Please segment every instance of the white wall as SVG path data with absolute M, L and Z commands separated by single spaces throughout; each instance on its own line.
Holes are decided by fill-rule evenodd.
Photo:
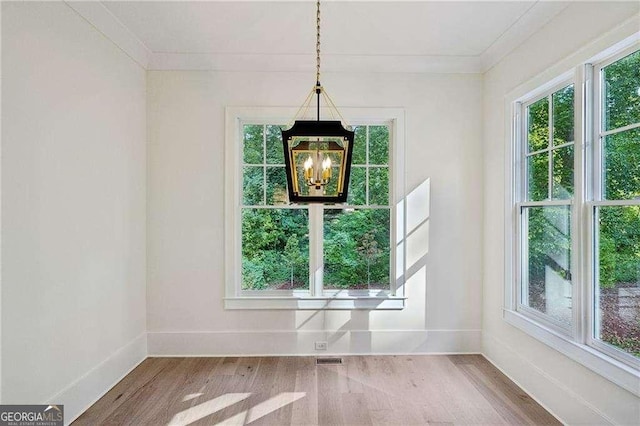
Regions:
M 484 76 L 484 174 L 485 192 L 484 217 L 483 353 L 562 420 L 570 424 L 640 424 L 640 400 L 632 394 L 504 322 L 502 316 L 504 280 L 505 178 L 505 147 L 508 142 L 506 133 L 505 96 L 515 88 L 535 77 L 543 82 L 571 69 L 588 58 L 640 28 L 637 20 L 611 34 L 607 33 L 635 14 L 637 19 L 638 3 L 574 3 L 522 45 L 506 57 Z
M 1 157 L 2 145 L 1 141 L 2 131 L 2 55 L 0 54 L 0 403 L 3 401 L 2 396 L 2 243 L 1 245 L 2 237 L 2 200 L 1 193 L 2 181 L 1 174 L 2 176 Z M 0 7 L 0 40 L 1 42 L 2 26 L 2 7 Z M 1 53 L 1 45 L 0 47 L 0 51 Z
M 64 403 L 68 422 L 146 355 L 145 324 L 145 184 L 146 100 L 145 71 L 62 2 L 2 2 L 2 388 L 3 403 Z
M 314 83 L 310 73 L 214 72 L 173 72 L 148 72 L 148 318 L 150 354 L 219 354 L 314 353 L 313 340 L 329 340 L 329 352 L 347 353 L 480 351 L 482 192 L 481 109 L 482 83 L 480 75 L 396 74 L 325 74 L 322 82 L 337 103 L 345 107 L 401 107 L 406 109 L 406 163 L 407 193 L 429 178 L 431 187 L 430 239 L 426 263 L 407 283 L 408 306 L 404 311 L 380 312 L 356 311 L 232 311 L 223 309 L 224 285 L 224 144 L 225 106 L 297 106 Z
M 2 310 L 2 403 L 65 402 L 68 421 L 146 354 L 144 330 L 149 330 L 149 350 L 151 354 L 313 353 L 313 340 L 329 340 L 331 353 L 482 351 L 567 423 L 634 423 L 638 418 L 639 399 L 502 321 L 504 277 L 504 96 L 515 87 L 541 73 L 568 55 L 589 55 L 577 50 L 637 11 L 637 4 L 574 4 L 484 75 L 396 74 L 388 73 L 326 74 L 322 81 L 340 106 L 402 107 L 406 110 L 406 193 L 429 179 L 431 187 L 429 251 L 425 264 L 407 281 L 407 309 L 394 312 L 224 311 L 222 301 L 224 294 L 224 107 L 229 106 L 297 106 L 314 82 L 308 73 L 147 72 L 143 70 L 63 3 L 2 3 Z

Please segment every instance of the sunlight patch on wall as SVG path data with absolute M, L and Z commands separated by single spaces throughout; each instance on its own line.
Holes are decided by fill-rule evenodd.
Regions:
M 427 179 L 406 196 L 407 212 L 407 234 L 414 232 L 416 228 L 429 219 L 430 213 L 430 179 Z
M 424 258 L 427 254 L 429 250 L 429 227 L 430 205 L 430 179 L 427 179 L 411 192 L 406 198 L 407 211 L 406 214 L 407 232 L 406 245 L 406 272 L 409 276 L 416 267 L 420 267 L 424 262 Z
M 404 208 L 404 200 L 400 200 L 396 205 L 396 244 L 396 272 L 395 276 L 396 282 L 399 282 L 404 274 L 404 264 L 405 242 L 404 238 L 405 234 L 404 219 L 405 215 Z

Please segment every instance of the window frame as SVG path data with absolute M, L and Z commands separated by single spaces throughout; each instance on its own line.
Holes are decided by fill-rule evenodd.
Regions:
M 505 288 L 503 317 L 505 321 L 640 397 L 640 360 L 595 338 L 596 322 L 597 242 L 595 208 L 601 205 L 639 205 L 639 200 L 603 201 L 596 198 L 601 192 L 601 167 L 600 142 L 601 108 L 600 93 L 602 68 L 640 49 L 640 33 L 636 33 L 577 65 L 566 60 L 564 72 L 556 65 L 557 78 L 550 78 L 548 72 L 513 90 L 505 97 L 505 111 L 508 118 L 505 122 L 506 147 L 505 154 L 506 175 L 505 184 Z M 544 205 L 570 205 L 572 217 L 572 328 L 563 328 L 535 310 L 520 306 L 520 293 L 522 282 L 523 236 L 525 236 L 518 209 L 535 202 L 522 202 L 526 181 L 524 174 L 527 166 L 520 161 L 527 156 L 521 151 L 526 149 L 526 106 L 572 82 L 574 87 L 574 197 L 570 204 L 565 200 L 540 202 Z
M 598 234 L 597 229 L 598 217 L 596 211 L 598 207 L 629 206 L 640 206 L 640 199 L 616 200 L 604 199 L 603 177 L 604 137 L 609 135 L 640 128 L 640 122 L 607 131 L 603 127 L 604 121 L 602 113 L 602 90 L 604 86 L 603 69 L 621 59 L 635 52 L 640 50 L 640 46 L 630 46 L 588 67 L 586 73 L 592 82 L 593 99 L 588 104 L 586 115 L 591 117 L 591 138 L 592 142 L 587 164 L 588 197 L 585 203 L 586 213 L 585 225 L 586 229 L 586 239 L 588 243 L 587 255 L 589 259 L 587 275 L 590 284 L 588 292 L 589 302 L 587 309 L 588 326 L 586 330 L 586 344 L 591 347 L 617 360 L 630 365 L 640 370 L 640 359 L 615 348 L 595 337 L 598 330 L 597 299 L 596 286 L 599 282 L 598 257 Z
M 350 290 L 326 289 L 320 292 L 317 284 L 312 279 L 309 289 L 279 290 L 241 290 L 242 265 L 241 246 L 242 174 L 243 165 L 242 152 L 243 125 L 248 124 L 264 125 L 289 122 L 296 112 L 296 108 L 276 107 L 226 107 L 225 164 L 225 290 L 224 309 L 277 309 L 312 310 L 333 309 L 343 310 L 362 309 L 396 310 L 405 308 L 404 286 L 405 252 L 403 232 L 405 219 L 404 210 L 399 206 L 404 202 L 404 110 L 396 108 L 342 108 L 341 112 L 349 122 L 361 125 L 379 125 L 383 123 L 389 125 L 389 136 L 390 142 L 389 157 L 390 198 L 388 207 L 391 219 L 390 234 L 390 291 L 370 290 Z M 316 231 L 315 237 L 310 237 L 309 256 L 310 265 L 322 265 L 322 226 L 310 227 L 310 232 Z M 323 206 L 310 204 L 306 206 L 266 205 L 259 208 L 308 209 L 310 222 L 322 223 Z M 369 205 L 352 207 L 370 209 Z
M 549 169 L 548 194 L 552 196 L 552 169 L 551 164 L 553 151 L 568 146 L 574 146 L 574 177 L 577 173 L 577 133 L 574 129 L 574 141 L 556 147 L 552 143 L 553 116 L 552 111 L 552 94 L 570 85 L 574 84 L 574 106 L 576 89 L 575 75 L 571 72 L 564 74 L 538 90 L 530 93 L 514 104 L 516 118 L 515 125 L 516 151 L 514 164 L 517 185 L 515 189 L 514 198 L 516 206 L 515 236 L 518 255 L 515 262 L 516 272 L 515 300 L 513 306 L 516 311 L 533 319 L 558 333 L 574 337 L 576 321 L 574 314 L 571 323 L 567 328 L 557 320 L 522 303 L 523 297 L 522 289 L 529 268 L 524 261 L 527 251 L 527 240 L 523 237 L 529 233 L 524 212 L 525 208 L 561 207 L 568 206 L 571 214 L 570 230 L 572 238 L 572 244 L 578 234 L 575 207 L 576 187 L 574 178 L 574 196 L 570 199 L 549 199 L 534 201 L 528 199 L 527 156 L 545 152 L 549 154 Z M 548 148 L 528 153 L 526 148 L 528 141 L 528 116 L 526 112 L 528 107 L 544 98 L 549 98 L 549 143 Z M 577 264 L 576 250 L 571 250 L 571 256 L 572 314 L 575 299 L 577 298 L 574 272 Z M 577 123 L 576 112 L 574 108 L 574 128 Z

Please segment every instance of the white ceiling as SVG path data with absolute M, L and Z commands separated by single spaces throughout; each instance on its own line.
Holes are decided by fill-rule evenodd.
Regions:
M 540 28 L 567 6 L 568 2 L 516 1 L 491 2 L 487 1 L 324 1 L 322 5 L 322 54 L 324 71 L 349 70 L 465 72 L 483 72 Z M 261 1 L 122 1 L 82 2 L 68 1 L 71 6 L 143 66 L 149 69 L 286 70 L 309 70 L 315 67 L 315 1 L 283 2 Z

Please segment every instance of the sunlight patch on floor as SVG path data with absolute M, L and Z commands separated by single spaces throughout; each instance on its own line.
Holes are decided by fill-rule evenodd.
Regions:
M 182 401 L 185 402 L 196 398 L 204 394 L 202 393 L 193 393 L 185 396 Z
M 169 423 L 170 426 L 188 425 L 223 409 L 239 402 L 249 397 L 252 393 L 228 393 L 218 397 L 182 411 L 176 414 Z
M 241 425 L 248 424 L 273 412 L 306 396 L 306 392 L 285 392 L 256 405 L 255 406 L 217 424 L 218 425 Z

